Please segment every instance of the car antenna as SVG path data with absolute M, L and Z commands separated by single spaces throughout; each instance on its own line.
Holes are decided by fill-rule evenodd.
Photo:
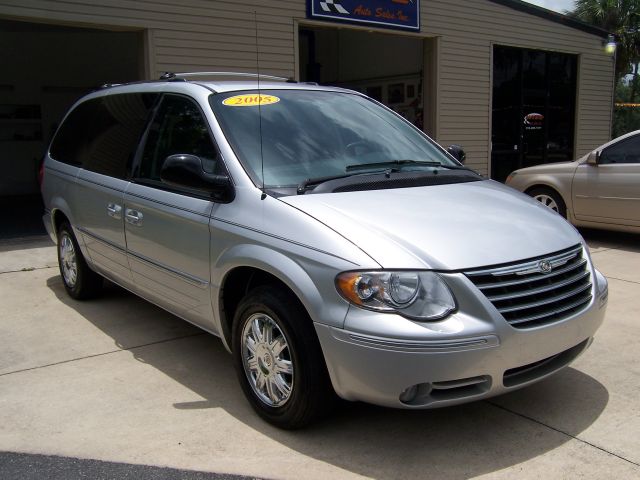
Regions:
M 258 101 L 259 123 L 260 148 L 261 164 L 261 171 L 262 189 L 261 200 L 263 200 L 267 197 L 265 190 L 264 163 L 263 146 L 262 121 L 261 108 L 262 99 L 260 81 L 259 47 L 258 36 L 257 10 L 254 10 L 255 39 L 256 53 L 257 76 L 258 88 Z

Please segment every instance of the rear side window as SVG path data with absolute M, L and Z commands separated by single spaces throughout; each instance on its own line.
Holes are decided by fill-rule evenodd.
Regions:
M 127 178 L 127 166 L 131 161 L 151 110 L 157 98 L 158 94 L 117 94 L 103 97 L 85 102 L 72 111 L 56 136 L 51 148 L 51 156 L 55 159 L 73 165 L 81 166 L 86 169 L 102 174 L 118 178 Z
M 82 166 L 82 156 L 86 146 L 89 128 L 92 118 L 99 107 L 100 99 L 94 99 L 85 102 L 79 105 L 68 115 L 55 136 L 50 149 L 50 156 L 56 160 L 71 165 L 78 166 Z

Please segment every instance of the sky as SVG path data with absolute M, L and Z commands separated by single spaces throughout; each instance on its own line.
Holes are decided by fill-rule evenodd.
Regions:
M 574 0 L 524 0 L 530 3 L 549 9 L 557 11 L 562 13 L 566 10 L 572 10 L 574 5 Z

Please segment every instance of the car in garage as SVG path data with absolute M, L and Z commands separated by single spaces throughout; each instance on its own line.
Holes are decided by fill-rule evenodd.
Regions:
M 406 409 L 441 407 L 486 398 L 530 385 L 565 367 L 587 349 L 603 320 L 608 297 L 607 280 L 594 267 L 585 241 L 567 222 L 527 197 L 468 169 L 410 122 L 366 96 L 353 91 L 246 74 L 168 74 L 158 81 L 108 86 L 81 99 L 65 117 L 46 154 L 42 189 L 46 210 L 44 222 L 58 247 L 59 267 L 66 292 L 76 300 L 88 299 L 98 294 L 104 277 L 219 337 L 233 356 L 237 377 L 250 404 L 263 419 L 284 428 L 303 427 L 318 416 L 337 394 L 341 398 Z
M 567 219 L 576 226 L 634 232 L 640 232 L 640 129 L 619 137 L 595 149 L 576 161 L 540 165 L 513 171 L 506 180 L 506 184 L 529 195 Z

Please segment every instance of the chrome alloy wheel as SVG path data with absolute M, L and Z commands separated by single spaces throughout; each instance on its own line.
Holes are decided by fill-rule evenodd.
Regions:
M 77 282 L 78 270 L 77 258 L 73 242 L 69 235 L 65 231 L 62 235 L 60 239 L 59 251 L 61 271 L 65 282 L 69 288 L 73 288 Z
M 559 208 L 556 202 L 551 196 L 544 194 L 538 194 L 533 197 L 533 198 L 552 210 L 559 213 Z
M 278 407 L 284 405 L 292 395 L 294 370 L 289 345 L 283 332 L 274 320 L 269 316 L 263 313 L 257 313 L 250 316 L 244 326 L 241 339 L 242 351 L 242 361 L 245 373 L 254 392 L 262 402 L 271 407 Z

